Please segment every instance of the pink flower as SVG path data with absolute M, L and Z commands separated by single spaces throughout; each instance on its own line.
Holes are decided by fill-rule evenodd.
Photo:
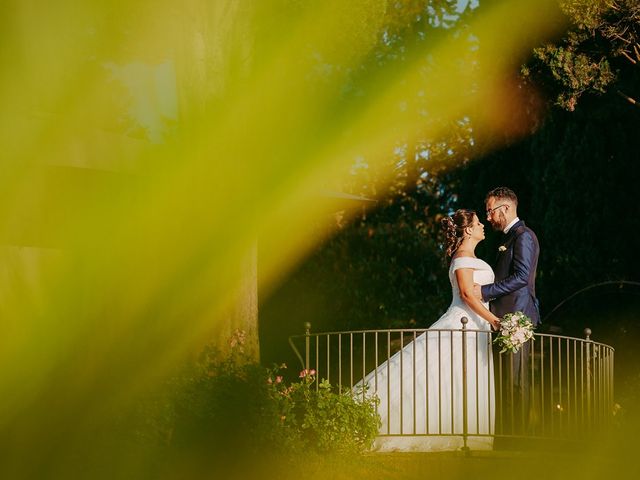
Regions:
M 525 342 L 526 340 L 526 333 L 521 329 L 519 329 L 513 334 L 512 339 L 515 343 L 521 344 Z
M 246 339 L 246 332 L 240 329 L 236 329 L 229 340 L 229 344 L 232 349 L 236 347 L 237 346 L 243 347 L 245 345 Z M 240 349 L 242 353 L 242 348 L 240 348 Z
M 312 376 L 316 374 L 316 370 L 315 369 L 307 370 L 309 369 L 304 369 L 300 372 L 299 377 L 300 378 L 304 378 L 308 376 Z
M 282 376 L 276 376 L 275 382 L 278 384 L 282 382 L 283 378 Z

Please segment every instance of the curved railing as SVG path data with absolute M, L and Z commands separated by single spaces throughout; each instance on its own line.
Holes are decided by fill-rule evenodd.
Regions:
M 608 429 L 612 425 L 613 405 L 614 348 L 590 339 L 591 331 L 586 328 L 584 339 L 537 333 L 527 345 L 530 351 L 518 354 L 498 353 L 490 332 L 467 329 L 464 318 L 459 330 L 397 329 L 312 333 L 307 323 L 305 335 L 291 336 L 289 341 L 303 368 L 315 370 L 318 380 L 326 379 L 340 390 L 349 389 L 356 394 L 402 399 L 379 404 L 378 409 L 382 422 L 378 438 L 458 436 L 464 449 L 474 437 L 559 439 L 574 440 L 589 438 Z

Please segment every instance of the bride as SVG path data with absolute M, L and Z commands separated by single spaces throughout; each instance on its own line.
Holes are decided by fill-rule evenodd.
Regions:
M 481 285 L 494 282 L 494 273 L 488 264 L 474 255 L 476 245 L 485 238 L 483 225 L 473 211 L 461 209 L 441 221 L 446 237 L 446 255 L 451 257 L 449 277 L 452 288 L 452 301 L 447 311 L 429 329 L 367 375 L 356 387 L 367 386 L 367 394 L 379 397 L 378 411 L 382 422 L 375 446 L 378 451 L 421 451 L 454 450 L 464 446 L 464 396 L 466 386 L 466 418 L 467 446 L 472 449 L 492 449 L 495 412 L 494 379 L 490 331 L 499 327 L 499 319 L 473 293 L 474 282 Z M 466 333 L 462 333 L 462 317 L 467 317 Z M 466 352 L 466 375 L 464 369 L 463 356 Z M 464 337 L 467 351 L 462 350 Z

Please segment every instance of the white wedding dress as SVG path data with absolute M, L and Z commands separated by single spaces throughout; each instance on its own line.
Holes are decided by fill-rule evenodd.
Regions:
M 449 273 L 452 290 L 452 303 L 442 317 L 414 341 L 409 343 L 367 375 L 355 388 L 361 388 L 363 381 L 367 386 L 366 395 L 379 397 L 378 409 L 382 422 L 374 447 L 378 451 L 426 451 L 455 450 L 464 446 L 463 373 L 463 349 L 462 316 L 468 319 L 466 336 L 467 446 L 473 450 L 491 450 L 493 443 L 495 408 L 494 377 L 491 345 L 490 324 L 472 311 L 460 298 L 455 272 L 459 268 L 472 268 L 474 281 L 481 285 L 494 282 L 494 273 L 490 266 L 479 258 L 459 257 L 452 260 Z

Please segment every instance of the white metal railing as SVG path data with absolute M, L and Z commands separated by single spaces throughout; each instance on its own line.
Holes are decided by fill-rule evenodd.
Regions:
M 614 348 L 591 340 L 589 328 L 584 339 L 537 333 L 520 355 L 495 353 L 491 332 L 467 329 L 463 318 L 460 330 L 397 329 L 312 333 L 307 323 L 305 335 L 291 336 L 289 341 L 304 369 L 315 369 L 318 380 L 326 379 L 340 390 L 350 389 L 359 395 L 375 395 L 381 399 L 377 408 L 382 420 L 379 437 L 459 437 L 464 449 L 473 437 L 506 437 L 584 439 L 609 428 L 612 422 L 613 404 Z

